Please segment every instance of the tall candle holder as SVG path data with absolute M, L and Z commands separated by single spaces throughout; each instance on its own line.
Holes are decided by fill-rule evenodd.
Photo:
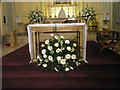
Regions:
M 68 17 L 67 15 L 68 19 L 70 17 L 69 12 L 69 6 L 68 9 Z
M 54 10 L 55 16 L 53 17 L 57 18 L 56 13 L 56 7 Z
M 74 14 L 74 6 L 73 8 L 73 16 L 71 17 L 75 17 Z

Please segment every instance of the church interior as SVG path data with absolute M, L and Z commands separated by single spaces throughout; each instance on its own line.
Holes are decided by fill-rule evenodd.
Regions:
M 34 2 L 29 2 L 32 0 L 24 0 L 24 2 L 0 2 L 0 25 L 1 23 L 0 30 L 0 46 L 1 50 L 0 54 L 1 58 L 1 64 L 2 70 L 0 77 L 2 80 L 2 88 L 119 88 L 119 80 L 118 80 L 120 76 L 119 72 L 120 66 L 119 68 L 120 62 L 120 1 L 112 2 L 101 2 L 98 0 L 92 0 L 94 1 L 88 0 L 34 0 Z M 60 36 L 62 34 L 65 38 L 75 41 L 79 41 L 76 43 L 80 43 L 80 46 L 85 42 L 86 46 L 85 52 L 86 58 L 87 64 L 81 66 L 79 71 L 75 72 L 75 71 L 64 73 L 66 74 L 62 76 L 55 72 L 48 69 L 44 70 L 43 68 L 39 68 L 35 65 L 36 61 L 30 64 L 29 44 L 29 39 L 28 26 L 38 24 L 46 25 L 69 24 L 78 24 L 85 24 L 86 30 L 82 26 L 83 32 L 79 34 L 73 33 L 72 31 L 67 33 L 61 30 Z M 35 40 L 34 35 L 41 35 L 40 41 L 43 42 L 47 39 L 50 39 L 51 32 L 46 33 L 44 27 L 41 32 L 42 33 L 38 34 L 33 32 L 33 38 Z M 33 45 L 34 48 L 35 49 L 40 47 Z M 53 28 L 53 32 L 55 32 L 56 28 Z M 84 39 L 84 29 L 86 32 Z M 37 42 L 33 40 L 33 44 Z M 84 53 L 84 50 L 79 51 Z M 78 36 L 80 36 L 80 42 Z M 37 53 L 34 50 L 33 53 Z M 37 46 L 40 42 L 36 44 Z

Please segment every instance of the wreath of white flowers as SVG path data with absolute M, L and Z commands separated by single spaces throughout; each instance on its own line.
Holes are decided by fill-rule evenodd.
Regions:
M 72 41 L 69 40 L 64 38 L 64 36 L 61 36 L 57 34 L 51 34 L 51 37 L 53 37 L 49 40 L 44 40 L 46 41 L 42 43 L 41 46 L 41 51 L 40 49 L 41 54 L 37 56 L 38 62 L 39 60 L 38 66 L 41 66 L 45 68 L 51 68 L 58 72 L 67 72 L 69 71 L 78 69 L 79 67 L 84 61 L 82 57 L 80 57 L 80 53 L 78 48 L 79 48 L 76 42 Z

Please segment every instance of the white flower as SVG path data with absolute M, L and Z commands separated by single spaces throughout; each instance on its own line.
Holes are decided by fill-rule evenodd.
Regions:
M 54 34 L 49 35 L 52 36 L 54 36 Z
M 59 47 L 57 50 L 56 48 L 56 53 L 60 53 L 61 51 L 61 49 Z
M 76 62 L 76 66 L 79 66 L 81 64 L 78 62 Z
M 52 56 L 48 56 L 48 59 L 51 61 L 53 61 L 53 57 Z
M 76 47 L 78 45 L 75 43 L 73 43 L 73 46 Z
M 46 45 L 49 44 L 49 40 L 46 40 L 45 43 Z
M 43 49 L 42 52 L 42 54 L 45 54 L 46 53 L 46 49 Z
M 66 48 L 62 47 L 61 50 L 64 50 Z
M 54 38 L 57 39 L 59 38 L 58 35 L 54 35 Z
M 44 47 L 46 45 L 42 44 L 41 47 Z
M 45 58 L 47 58 L 47 55 L 45 54 L 42 56 Z
M 39 61 L 42 62 L 44 60 L 40 58 Z
M 38 14 L 35 15 L 38 16 Z
M 46 63 L 50 61 L 47 59 L 44 60 Z
M 59 55 L 57 58 L 58 62 L 62 59 L 61 58 Z
M 71 47 L 67 46 L 67 50 L 70 51 L 71 51 Z
M 76 51 L 75 50 L 75 48 L 72 48 L 72 52 Z
M 57 47 L 59 46 L 59 43 L 55 43 L 54 46 Z
M 48 46 L 48 50 L 52 50 L 53 49 L 52 46 Z
M 33 15 L 37 14 L 35 13 L 34 11 Z
M 58 70 L 55 66 L 54 68 L 56 72 L 57 71 L 58 73 Z
M 60 43 L 62 47 L 63 45 L 63 40 L 60 40 Z
M 59 36 L 63 39 L 64 39 L 64 36 Z
M 76 59 L 76 55 L 74 53 L 71 57 L 72 59 Z
M 70 69 L 73 70 L 74 68 L 70 66 Z
M 43 67 L 47 67 L 47 64 L 43 64 Z
M 67 44 L 70 44 L 70 41 L 69 40 L 65 40 L 66 45 Z
M 65 59 L 61 59 L 60 62 L 60 63 L 64 65 L 65 63 L 66 65 L 66 60 Z
M 42 65 L 40 64 L 39 62 L 38 66 Z
M 70 69 L 69 68 L 65 68 L 65 71 L 69 71 Z
M 40 56 L 38 54 L 37 59 L 40 59 Z
M 85 15 L 88 16 L 90 14 L 88 13 Z
M 65 59 L 70 59 L 71 55 L 69 54 L 68 53 L 65 57 L 67 58 Z
M 75 62 L 75 60 L 72 61 Z

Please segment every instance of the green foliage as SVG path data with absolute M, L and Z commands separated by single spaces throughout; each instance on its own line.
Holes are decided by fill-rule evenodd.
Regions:
M 51 34 L 51 39 L 49 40 L 44 40 L 46 41 L 41 44 L 41 49 L 40 51 L 41 53 L 37 58 L 39 62 L 38 66 L 41 66 L 45 68 L 51 68 L 58 72 L 63 73 L 63 72 L 67 72 L 71 70 L 77 70 L 81 64 L 81 63 L 85 61 L 82 59 L 84 58 L 80 57 L 79 46 L 78 48 L 77 43 L 64 38 L 64 36 L 61 36 L 57 34 Z

